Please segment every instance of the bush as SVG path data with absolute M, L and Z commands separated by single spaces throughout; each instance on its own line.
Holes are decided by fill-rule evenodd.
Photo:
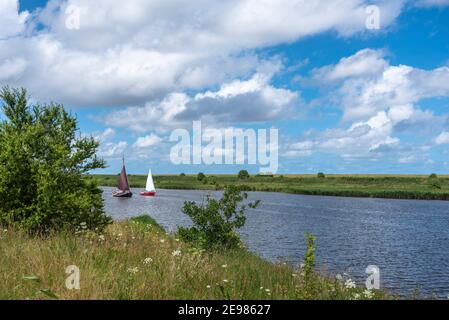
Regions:
M 199 181 L 203 181 L 206 177 L 204 173 L 200 172 L 199 174 L 198 172 L 197 179 Z
M 102 230 L 112 220 L 104 214 L 102 192 L 91 177 L 82 178 L 90 170 L 105 167 L 104 161 L 95 155 L 100 144 L 92 137 L 77 137 L 77 119 L 67 112 L 62 105 L 57 104 L 28 106 L 26 89 L 11 89 L 5 86 L 0 92 L 0 98 L 3 102 L 2 109 L 6 119 L 0 123 L 0 226 L 16 226 L 27 230 L 32 233 L 64 229 L 74 230 L 81 224 L 85 228 Z
M 185 177 L 187 175 L 185 173 L 181 173 L 180 175 L 181 177 Z
M 325 178 L 325 174 L 323 172 L 319 172 L 317 175 L 318 178 Z
M 308 279 L 314 273 L 315 269 L 315 242 L 316 238 L 311 234 L 310 233 L 306 233 L 305 238 L 306 238 L 307 248 L 304 258 L 304 270 L 306 279 Z
M 238 178 L 244 180 L 242 179 L 246 179 L 250 178 L 250 176 L 247 170 L 240 170 L 238 174 Z
M 437 179 L 438 178 L 437 174 L 433 173 L 429 175 L 429 178 L 432 179 Z
M 188 228 L 180 227 L 178 230 L 178 235 L 183 241 L 192 243 L 197 247 L 203 249 L 222 248 L 226 248 L 230 249 L 240 247 L 241 241 L 236 229 L 243 227 L 246 221 L 245 212 L 247 206 L 239 204 L 247 198 L 247 193 L 242 192 L 241 189 L 235 186 L 226 187 L 222 198 L 219 200 L 214 199 L 209 196 L 206 199 L 206 205 L 198 205 L 194 202 L 184 202 L 183 212 L 190 217 L 193 223 L 193 227 Z M 259 205 L 260 201 L 247 204 L 251 208 L 255 208 Z

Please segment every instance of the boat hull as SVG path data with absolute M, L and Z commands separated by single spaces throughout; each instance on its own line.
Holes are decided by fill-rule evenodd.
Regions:
M 113 197 L 124 198 L 128 198 L 132 197 L 132 192 L 130 191 L 121 191 L 119 190 L 112 193 Z
M 141 192 L 140 195 L 143 196 L 152 197 L 156 195 L 156 192 L 154 191 L 143 191 L 145 192 Z

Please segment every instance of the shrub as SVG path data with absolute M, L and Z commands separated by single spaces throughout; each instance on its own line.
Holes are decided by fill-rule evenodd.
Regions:
M 199 174 L 198 172 L 197 179 L 199 181 L 203 181 L 206 177 L 204 173 L 200 172 Z
M 306 279 L 307 279 L 312 275 L 314 274 L 315 266 L 315 241 L 316 239 L 312 234 L 306 233 L 305 238 L 306 238 L 307 248 L 304 258 L 304 271 Z
M 250 178 L 250 176 L 247 170 L 240 170 L 238 174 L 238 178 L 244 180 L 242 179 L 246 179 Z
M 185 177 L 187 175 L 185 173 L 181 173 L 180 175 L 181 177 Z
M 189 228 L 180 227 L 178 230 L 178 235 L 183 241 L 192 243 L 196 246 L 202 249 L 223 248 L 237 248 L 242 244 L 236 230 L 244 226 L 246 220 L 245 211 L 247 206 L 239 204 L 247 198 L 247 193 L 241 191 L 241 189 L 235 186 L 227 186 L 220 201 L 209 196 L 206 199 L 206 204 L 198 205 L 194 202 L 185 202 L 183 208 L 183 212 L 192 219 L 193 226 Z M 251 208 L 255 208 L 259 205 L 260 201 L 247 204 Z
M 0 225 L 21 227 L 32 233 L 64 229 L 75 230 L 81 223 L 85 228 L 102 230 L 112 220 L 104 214 L 102 192 L 91 178 L 82 175 L 93 169 L 104 168 L 105 164 L 102 159 L 97 158 L 96 154 L 99 144 L 94 138 L 77 136 L 77 119 L 67 112 L 62 105 L 57 104 L 28 106 L 26 89 L 11 89 L 5 86 L 0 92 L 0 98 L 3 102 L 2 109 L 6 119 L 0 123 Z
M 429 178 L 432 179 L 437 179 L 438 178 L 437 174 L 433 173 L 429 175 Z
M 318 178 L 325 178 L 325 174 L 323 172 L 319 172 L 317 175 Z

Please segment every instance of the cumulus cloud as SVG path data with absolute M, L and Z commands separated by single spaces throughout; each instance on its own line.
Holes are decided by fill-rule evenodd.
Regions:
M 154 146 L 160 143 L 162 140 L 160 137 L 154 134 L 150 134 L 150 135 L 139 137 L 133 145 L 134 147 L 138 149 L 142 149 Z
M 204 90 L 234 79 L 246 78 L 258 70 L 261 60 L 253 50 L 264 47 L 294 41 L 307 36 L 333 30 L 344 36 L 366 31 L 365 26 L 367 1 L 359 0 L 339 1 L 263 0 L 195 1 L 187 5 L 181 0 L 159 1 L 134 0 L 124 2 L 120 0 L 50 0 L 45 9 L 35 12 L 32 19 L 26 20 L 27 12 L 18 13 L 17 0 L 3 0 L 0 10 L 3 25 L 0 46 L 0 68 L 7 69 L 0 80 L 0 84 L 20 85 L 29 88 L 31 94 L 39 100 L 55 100 L 74 106 L 90 106 L 94 105 L 111 106 L 137 105 L 164 97 L 173 92 L 183 92 L 187 90 Z M 403 0 L 376 1 L 381 10 L 383 26 L 389 26 L 401 10 Z M 66 11 L 71 5 L 79 9 L 80 29 L 67 29 L 66 22 L 69 17 Z M 15 37 L 3 39 L 5 35 Z M 25 24 L 28 31 L 24 34 Z
M 333 153 L 345 158 L 363 158 L 372 159 L 384 157 L 387 153 L 396 155 L 396 160 L 404 163 L 416 160 L 419 154 L 427 150 L 429 141 L 418 142 L 419 132 L 440 130 L 444 125 L 445 118 L 437 116 L 426 110 L 422 110 L 419 102 L 426 98 L 449 97 L 449 67 L 443 67 L 430 70 L 425 70 L 403 65 L 393 66 L 385 59 L 385 52 L 377 50 L 366 49 L 358 52 L 352 56 L 342 59 L 336 64 L 323 67 L 312 71 L 311 76 L 314 80 L 319 80 L 336 85 L 336 89 L 329 93 L 331 99 L 340 106 L 344 114 L 343 118 L 346 123 L 351 123 L 347 129 L 336 128 L 310 134 L 298 143 L 292 143 L 285 155 L 292 156 L 304 156 L 319 152 Z M 400 134 L 405 135 L 413 133 L 414 148 L 410 148 L 410 143 L 401 141 Z M 447 136 L 443 133 L 434 141 L 441 144 L 445 143 Z
M 25 25 L 26 21 L 30 14 L 26 11 L 19 13 L 18 11 L 19 5 L 18 0 L 2 0 L 0 3 L 0 20 L 2 24 L 0 31 L 0 40 L 18 35 L 25 29 Z
M 272 86 L 270 82 L 272 75 L 257 73 L 247 80 L 237 80 L 223 84 L 217 91 L 205 91 L 192 96 L 182 93 L 172 93 L 157 103 L 151 102 L 142 107 L 131 107 L 111 113 L 104 120 L 106 125 L 118 127 L 125 127 L 133 131 L 142 132 L 155 130 L 162 131 L 176 127 L 191 125 L 191 120 L 204 120 L 209 123 L 226 124 L 239 121 L 246 122 L 259 122 L 286 118 L 291 117 L 300 100 L 299 93 Z

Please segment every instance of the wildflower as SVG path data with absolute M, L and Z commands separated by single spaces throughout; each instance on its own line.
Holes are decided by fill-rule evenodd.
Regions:
M 356 300 L 360 299 L 360 294 L 356 293 L 355 295 L 354 293 L 354 299 Z
M 230 282 L 226 279 L 223 279 L 224 284 L 225 283 L 226 283 Z
M 260 287 L 260 290 L 263 290 L 264 288 L 265 287 Z
M 133 267 L 135 268 L 129 268 L 128 267 L 127 272 L 131 274 L 135 274 L 139 272 L 139 271 L 138 267 Z
M 374 297 L 374 293 L 371 290 L 367 289 L 363 292 L 363 293 L 366 298 L 371 299 Z
M 105 236 L 104 235 L 100 235 L 99 238 L 100 241 L 105 241 Z
M 297 277 L 297 274 L 295 273 L 292 274 L 293 277 Z
M 181 251 L 180 250 L 176 250 L 172 252 L 172 256 L 177 257 L 175 256 L 180 256 L 181 255 Z
M 9 231 L 6 229 L 4 229 L 3 232 L 7 233 Z
M 135 240 L 135 236 L 132 236 L 132 240 Z
M 355 288 L 356 286 L 355 282 L 353 280 L 349 279 L 347 281 L 346 279 L 345 286 L 346 288 L 351 289 Z
M 336 279 L 340 281 L 344 279 L 343 278 L 342 275 L 338 274 L 336 275 Z
M 269 289 L 265 289 L 265 290 L 268 294 L 271 290 Z
M 166 241 L 164 239 L 160 239 L 160 242 L 163 243 Z
M 300 269 L 303 269 L 305 266 L 305 264 L 303 263 L 300 264 Z
M 143 264 L 147 265 L 151 263 L 153 260 L 152 258 L 148 257 L 143 260 Z
M 181 241 L 177 238 L 175 238 L 175 241 L 177 242 Z
M 227 268 L 227 264 L 224 264 L 220 267 L 224 268 Z
M 209 285 L 207 285 L 206 288 L 209 289 L 212 287 Z

